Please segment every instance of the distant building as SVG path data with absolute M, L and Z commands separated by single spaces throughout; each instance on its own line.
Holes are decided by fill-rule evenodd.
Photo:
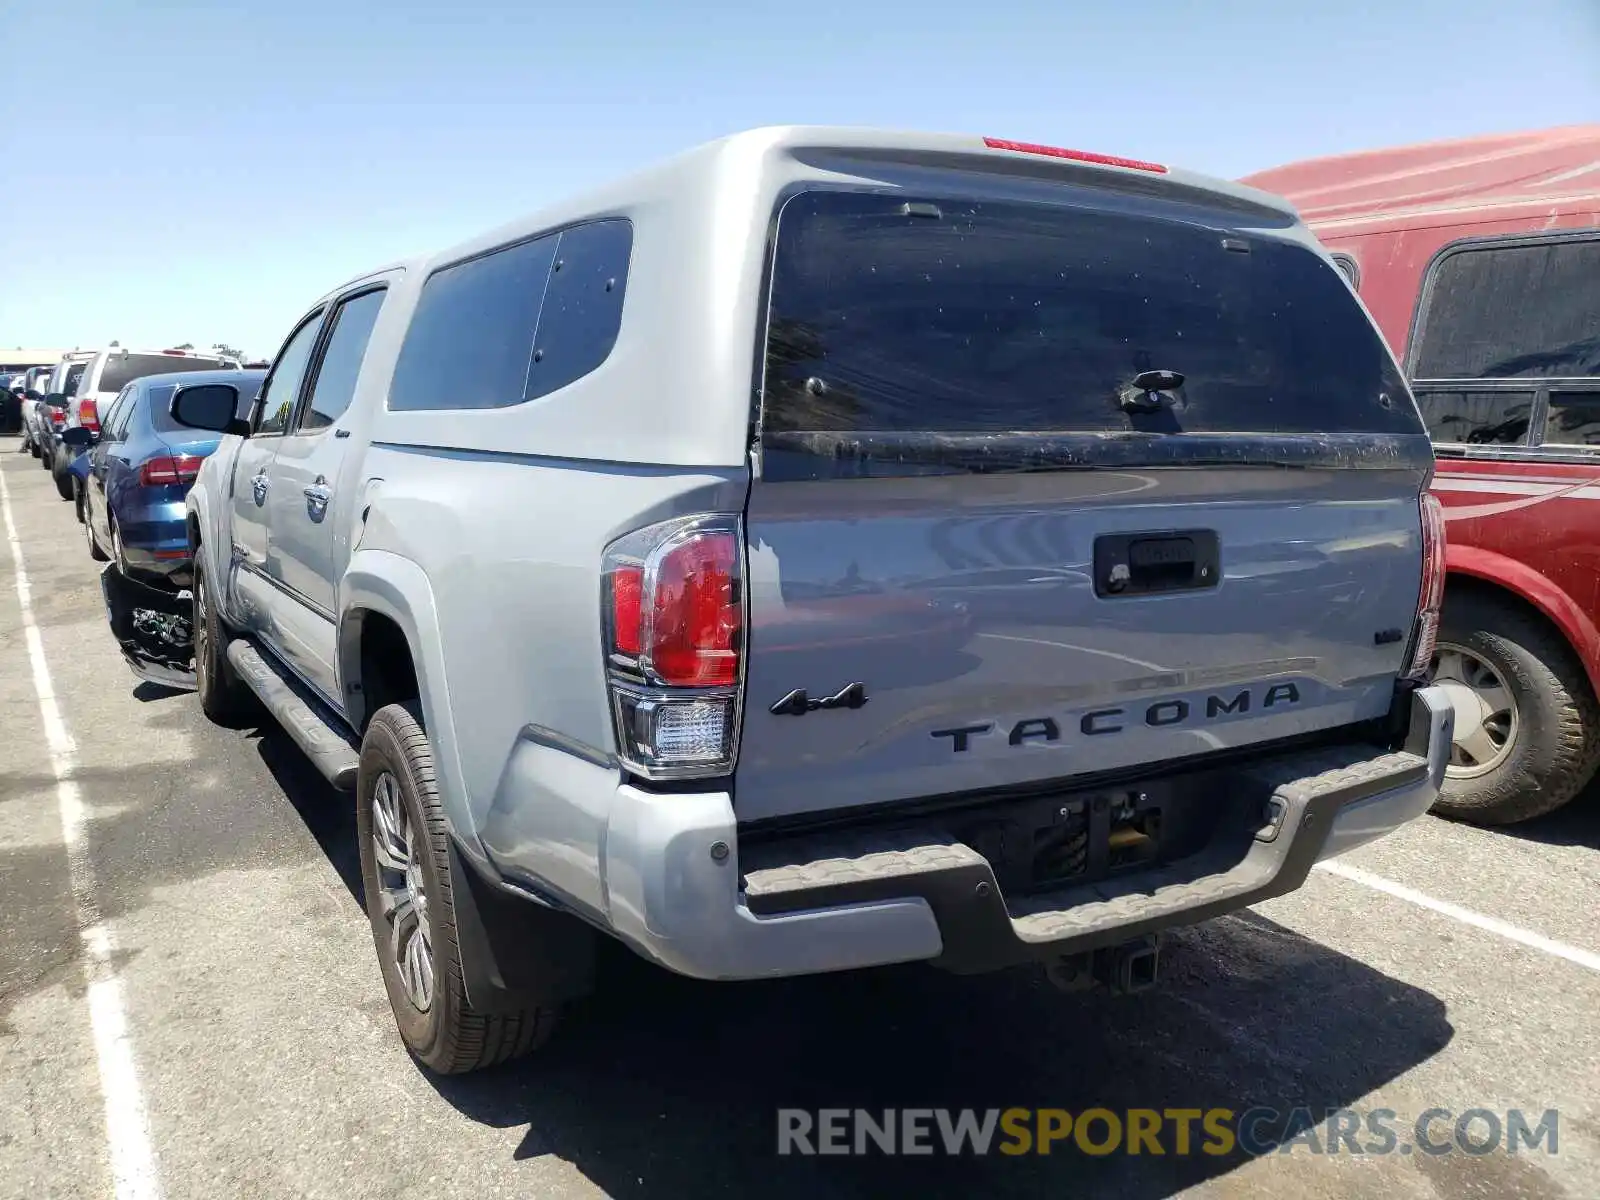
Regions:
M 50 366 L 56 364 L 68 350 L 63 349 L 33 348 L 20 347 L 14 348 L 0 347 L 0 372 L 13 372 L 22 371 L 34 366 Z

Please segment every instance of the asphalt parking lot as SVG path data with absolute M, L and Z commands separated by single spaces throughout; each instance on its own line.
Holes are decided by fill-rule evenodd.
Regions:
M 838 977 L 719 987 L 678 979 L 617 952 L 604 959 L 601 990 L 535 1058 L 478 1076 L 439 1080 L 413 1066 L 394 1033 L 362 908 L 350 801 L 327 787 L 280 732 L 210 726 L 190 697 L 136 682 L 112 644 L 81 528 L 44 473 L 7 438 L 0 461 L 8 521 L 0 568 L 0 1196 L 261 1197 L 873 1196 L 882 1194 L 1024 1196 L 1588 1197 L 1600 1193 L 1600 803 L 1594 795 L 1537 824 L 1498 834 L 1427 819 L 1314 875 L 1303 891 L 1174 938 L 1162 989 L 1130 998 L 1061 995 L 1030 971 L 964 980 L 914 966 Z M 1328 1154 L 1271 1126 L 1263 1153 L 1090 1155 L 1063 1146 L 1047 1157 L 778 1157 L 777 1110 L 906 1106 L 964 1108 L 1394 1110 L 1403 1128 L 1428 1109 L 1559 1112 L 1557 1152 Z

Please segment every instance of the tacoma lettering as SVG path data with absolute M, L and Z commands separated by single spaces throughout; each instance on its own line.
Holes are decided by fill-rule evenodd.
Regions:
M 1169 728 L 1206 722 L 1263 709 L 1295 705 L 1302 699 L 1297 683 L 1275 683 L 1255 693 L 1247 688 L 1232 695 L 1212 694 L 1197 702 L 1178 698 L 1155 701 L 1141 710 L 1116 707 L 1088 711 L 1077 718 L 1077 729 L 1085 736 L 1115 735 L 1126 731 L 1130 721 L 1152 728 Z M 1062 739 L 1062 723 L 1054 716 L 1038 716 L 1021 719 L 1004 729 L 1008 745 L 1016 747 L 1032 743 L 1055 743 Z M 972 739 L 996 731 L 995 723 L 981 723 L 931 731 L 931 737 L 950 739 L 952 752 L 961 753 L 972 749 Z

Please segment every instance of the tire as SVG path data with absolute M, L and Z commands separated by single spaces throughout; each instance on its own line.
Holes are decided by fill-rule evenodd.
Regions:
M 58 494 L 61 499 L 70 501 L 75 499 L 75 480 L 64 464 L 59 470 L 52 466 L 51 472 Z
M 31 456 L 37 459 L 41 457 L 42 452 L 37 441 L 30 437 L 27 442 L 27 449 Z
M 402 1041 L 417 1061 L 440 1074 L 459 1074 L 502 1063 L 529 1053 L 547 1040 L 558 1018 L 558 1005 L 542 1005 L 501 1015 L 474 1012 L 465 992 L 453 901 L 448 832 L 438 792 L 431 747 L 421 723 L 416 701 L 383 707 L 372 717 L 362 742 L 357 789 L 357 826 L 364 894 L 386 989 Z M 404 819 L 400 829 L 375 813 L 375 805 Z M 400 937 L 394 937 L 389 912 L 398 914 Z M 382 862 L 375 834 L 381 834 L 387 847 Z M 402 974 L 402 959 L 408 963 L 411 991 Z M 427 947 L 425 966 L 412 952 Z M 420 909 L 426 923 L 415 919 Z
M 84 523 L 89 554 L 92 560 L 99 562 L 108 561 L 108 555 L 100 547 L 95 536 L 91 517 L 86 500 L 80 500 L 79 511 L 79 519 Z
M 1498 758 L 1486 758 L 1475 766 L 1462 748 L 1473 731 L 1460 728 L 1462 704 L 1458 702 L 1456 743 L 1435 813 L 1453 819 L 1486 825 L 1510 825 L 1552 812 L 1575 797 L 1593 777 L 1600 754 L 1597 720 L 1600 712 L 1584 671 L 1566 641 L 1540 618 L 1517 606 L 1476 591 L 1447 594 L 1441 625 L 1436 666 L 1454 669 L 1454 662 L 1477 660 L 1477 690 L 1468 696 L 1497 697 L 1502 691 L 1512 703 L 1510 722 L 1500 721 L 1502 749 Z M 1453 680 L 1440 678 L 1440 685 L 1452 689 L 1452 700 L 1461 696 Z M 1493 699 L 1480 708 L 1494 707 Z
M 194 559 L 192 594 L 194 598 L 194 610 L 191 623 L 194 641 L 194 664 L 197 694 L 203 713 L 212 722 L 226 726 L 233 724 L 249 707 L 254 695 L 237 676 L 225 653 L 231 638 L 218 613 L 198 547 Z

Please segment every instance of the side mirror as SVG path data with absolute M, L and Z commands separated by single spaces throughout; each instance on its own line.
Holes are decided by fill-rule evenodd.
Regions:
M 94 435 L 89 429 L 79 426 L 66 428 L 60 432 L 60 439 L 63 445 L 76 448 L 86 448 L 94 443 Z
M 191 428 L 240 436 L 250 436 L 249 423 L 235 416 L 240 400 L 239 390 L 233 384 L 200 384 L 179 388 L 175 393 L 169 407 L 170 416 L 181 425 Z
M 43 394 L 33 389 L 27 389 L 24 393 L 24 398 L 30 402 L 44 399 Z

